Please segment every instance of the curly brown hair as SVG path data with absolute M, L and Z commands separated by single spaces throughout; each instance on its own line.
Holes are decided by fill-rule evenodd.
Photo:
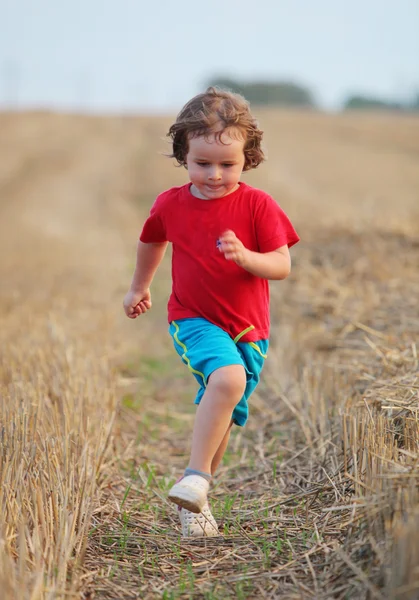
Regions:
M 245 161 L 243 170 L 247 171 L 258 166 L 265 158 L 261 145 L 263 133 L 258 127 L 258 123 L 251 113 L 247 100 L 239 94 L 210 86 L 205 92 L 194 96 L 182 109 L 178 115 L 175 123 L 171 126 L 167 135 L 172 139 L 173 152 L 170 157 L 175 158 L 179 165 L 186 166 L 186 159 L 189 148 L 189 139 L 193 137 L 215 135 L 216 139 L 221 142 L 221 134 L 229 129 L 238 131 L 245 140 L 244 149 Z

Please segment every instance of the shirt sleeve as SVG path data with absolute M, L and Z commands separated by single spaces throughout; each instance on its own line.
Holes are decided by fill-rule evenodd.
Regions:
M 161 243 L 167 241 L 167 237 L 164 219 L 164 204 L 163 199 L 160 195 L 156 200 L 151 209 L 150 214 L 143 226 L 140 236 L 140 241 L 146 243 Z
M 299 237 L 286 213 L 280 207 L 272 197 L 266 195 L 260 201 L 256 211 L 256 232 L 259 251 L 263 253 L 273 251 L 281 247 L 286 245 L 290 248 L 299 241 Z

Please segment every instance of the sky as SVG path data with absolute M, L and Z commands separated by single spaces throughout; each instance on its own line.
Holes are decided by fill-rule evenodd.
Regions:
M 75 0 L 0 0 L 0 107 L 84 110 L 96 112 L 171 112 L 178 109 L 195 94 L 203 90 L 211 77 L 220 75 L 243 80 L 291 80 L 307 86 L 324 109 L 338 109 L 348 94 L 359 92 L 402 101 L 419 89 L 419 0 Z

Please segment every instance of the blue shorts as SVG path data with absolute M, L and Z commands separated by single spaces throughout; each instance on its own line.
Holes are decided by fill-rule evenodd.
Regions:
M 169 331 L 173 339 L 175 348 L 182 360 L 193 374 L 200 386 L 194 404 L 199 404 L 204 392 L 211 373 L 222 367 L 239 364 L 243 366 L 246 372 L 247 383 L 244 395 L 233 411 L 232 416 L 233 423 L 244 427 L 248 418 L 248 399 L 258 384 L 269 344 L 268 340 L 244 343 L 239 342 L 235 343 L 229 335 L 219 327 L 202 318 L 188 318 L 170 322 Z

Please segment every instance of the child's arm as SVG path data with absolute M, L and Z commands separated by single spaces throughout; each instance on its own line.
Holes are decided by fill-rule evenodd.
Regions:
M 220 238 L 220 250 L 224 255 L 227 260 L 232 260 L 247 271 L 258 277 L 271 280 L 279 280 L 284 279 L 289 275 L 291 268 L 291 260 L 287 244 L 272 252 L 262 253 L 252 251 L 246 248 L 243 244 L 232 231 L 225 231 Z
M 138 241 L 137 252 L 136 265 L 130 289 L 126 295 L 123 302 L 124 309 L 127 316 L 133 319 L 149 310 L 152 304 L 149 288 L 156 271 L 163 258 L 167 246 L 167 242 L 159 243 L 145 243 Z

